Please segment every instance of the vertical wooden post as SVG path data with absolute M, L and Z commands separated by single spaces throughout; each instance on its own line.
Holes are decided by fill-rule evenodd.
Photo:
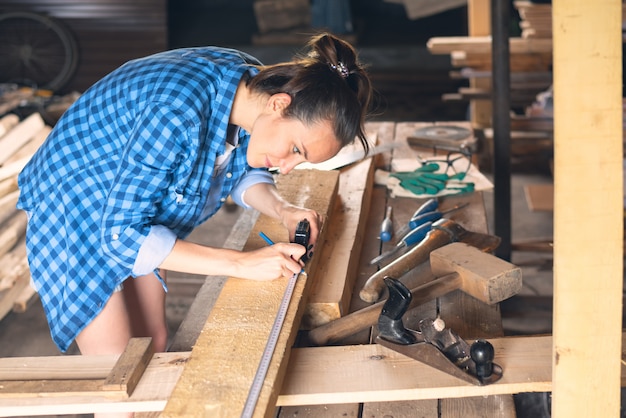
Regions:
M 553 417 L 619 416 L 620 404 L 621 318 L 622 312 L 623 262 L 623 179 L 622 86 L 622 23 L 621 0 L 553 0 L 555 173 L 554 276 Z
M 468 36 L 487 36 L 491 34 L 490 6 L 491 0 L 468 0 Z M 492 109 L 492 105 L 491 100 L 470 100 L 470 120 L 473 127 L 479 129 L 491 127 Z M 470 79 L 470 87 L 490 90 L 492 81 L 488 78 L 479 78 L 477 79 Z

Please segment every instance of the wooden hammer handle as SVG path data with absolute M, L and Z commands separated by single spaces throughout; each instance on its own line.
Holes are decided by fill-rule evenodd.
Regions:
M 309 331 L 308 336 L 310 342 L 316 345 L 322 345 L 335 342 L 351 335 L 377 323 L 385 301 L 384 300 L 335 320 Z M 451 273 L 434 280 L 411 290 L 412 299 L 408 309 L 411 309 L 460 288 L 462 283 L 461 277 L 456 273 Z
M 395 260 L 368 278 L 359 294 L 360 297 L 363 301 L 371 303 L 376 302 L 380 299 L 385 289 L 384 278 L 387 276 L 395 278 L 399 278 L 417 266 L 429 260 L 430 252 L 447 244 L 453 242 L 453 237 L 446 231 L 439 229 L 432 229 L 424 240 L 405 254 Z

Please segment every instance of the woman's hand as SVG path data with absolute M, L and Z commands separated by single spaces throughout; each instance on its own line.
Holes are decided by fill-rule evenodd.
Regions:
M 302 271 L 303 263 L 296 261 L 300 259 L 305 252 L 304 247 L 298 244 L 286 243 L 277 243 L 268 247 L 264 247 L 257 250 L 246 252 L 242 252 L 236 263 L 236 271 L 235 276 L 240 278 L 263 281 L 275 279 L 279 277 L 289 277 Z
M 298 207 L 290 205 L 285 205 L 281 213 L 281 223 L 286 227 L 289 232 L 289 238 L 292 243 L 294 240 L 296 229 L 299 222 L 305 219 L 309 221 L 310 227 L 310 237 L 309 244 L 315 244 L 322 222 L 322 216 L 315 211 L 310 209 Z

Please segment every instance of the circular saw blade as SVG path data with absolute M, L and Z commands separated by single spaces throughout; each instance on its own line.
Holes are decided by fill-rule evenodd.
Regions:
M 457 141 L 468 138 L 471 134 L 470 130 L 463 127 L 451 125 L 438 125 L 434 126 L 424 127 L 416 130 L 412 137 L 420 139 Z

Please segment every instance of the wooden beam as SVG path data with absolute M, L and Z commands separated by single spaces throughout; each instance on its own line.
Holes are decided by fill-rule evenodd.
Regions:
M 332 218 L 328 220 L 332 225 L 326 235 L 325 243 L 321 247 L 321 258 L 328 261 L 322 265 L 318 275 L 319 279 L 314 282 L 305 310 L 301 328 L 306 329 L 311 329 L 341 317 L 347 313 L 349 307 L 358 267 L 358 255 L 362 247 L 364 235 L 364 220 L 369 212 L 373 182 L 374 170 L 373 157 L 342 169 L 340 174 L 338 196 Z
M 557 1 L 552 2 L 554 51 L 554 128 L 555 150 L 554 245 L 553 381 L 552 416 L 556 418 L 578 416 L 620 416 L 620 379 L 621 349 L 623 270 L 623 213 L 622 70 L 622 2 L 618 0 L 602 0 L 591 2 L 585 0 Z
M 466 51 L 470 53 L 490 54 L 491 48 L 491 36 L 477 36 L 461 37 L 434 37 L 429 39 L 427 43 L 427 47 L 432 54 L 449 54 L 455 51 Z M 510 38 L 510 54 L 545 53 L 552 51 L 552 39 L 536 39 Z
M 163 413 L 163 417 L 196 416 L 240 416 L 250 389 L 287 284 L 287 278 L 264 282 L 228 278 L 194 347 L 189 361 Z M 313 256 L 306 268 L 308 275 L 300 275 L 256 408 L 255 416 L 269 416 L 274 413 L 277 390 L 281 386 L 290 352 L 298 329 L 310 283 L 314 280 L 318 270 L 319 257 Z M 328 219 L 336 195 L 339 173 L 335 171 L 295 170 L 287 176 L 279 177 L 277 185 L 281 194 L 292 203 L 314 209 Z M 266 245 L 257 233 L 263 231 L 275 241 L 287 241 L 287 233 L 278 222 L 265 216 L 260 216 L 243 250 L 251 250 Z M 325 225 L 319 238 L 322 243 L 329 225 Z

